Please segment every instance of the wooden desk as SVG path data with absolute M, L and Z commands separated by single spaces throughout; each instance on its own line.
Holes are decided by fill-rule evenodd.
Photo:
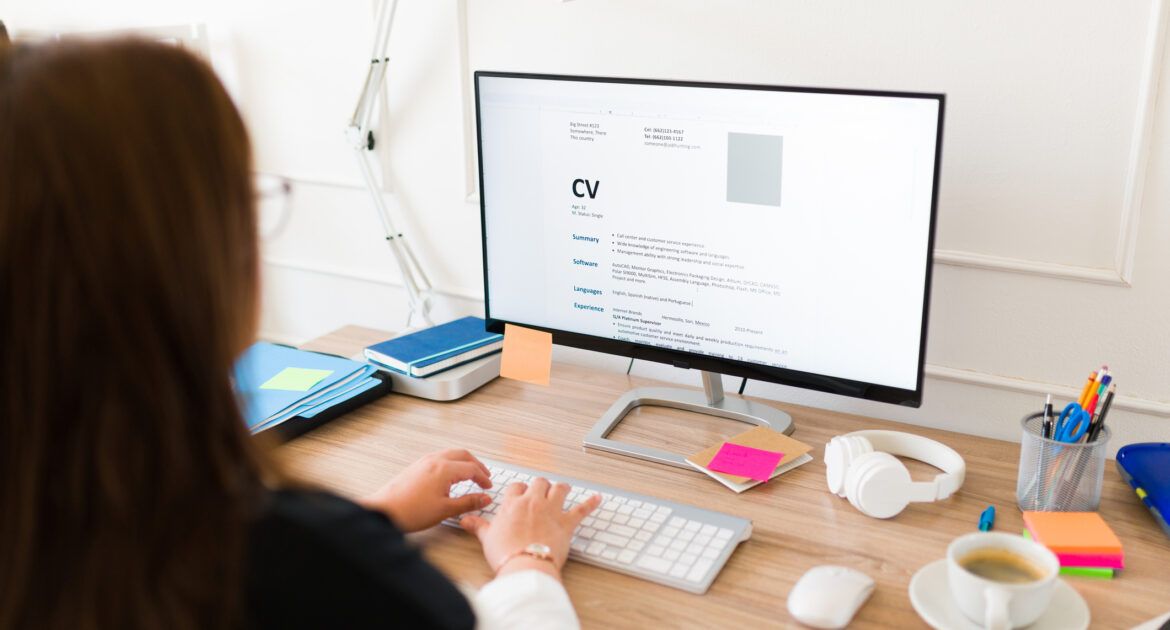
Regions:
M 1021 532 L 1023 522 L 1014 497 L 1019 448 L 1017 444 L 778 403 L 796 419 L 795 437 L 814 446 L 815 461 L 739 496 L 697 472 L 582 452 L 582 438 L 613 400 L 628 388 L 654 383 L 647 379 L 558 364 L 547 388 L 499 378 L 460 401 L 439 404 L 395 393 L 278 448 L 278 455 L 294 473 L 351 497 L 372 491 L 417 458 L 430 451 L 459 445 L 485 456 L 751 518 L 754 535 L 735 552 L 706 595 L 698 596 L 583 564 L 571 563 L 564 570 L 564 581 L 585 627 L 762 627 L 795 626 L 784 604 L 794 582 L 811 566 L 828 563 L 852 566 L 876 578 L 878 588 L 854 621 L 854 628 L 926 627 L 911 606 L 906 588 L 914 572 L 942 556 L 953 537 L 975 530 L 981 512 L 989 503 L 998 506 L 997 531 Z M 948 443 L 967 459 L 966 483 L 957 495 L 942 503 L 913 505 L 887 522 L 868 518 L 826 490 L 823 447 L 832 436 L 866 427 L 908 430 Z M 1101 512 L 1123 541 L 1128 568 L 1115 580 L 1067 579 L 1089 602 L 1095 627 L 1129 627 L 1170 610 L 1170 543 L 1110 463 L 1106 470 Z M 737 422 L 667 410 L 641 410 L 629 415 L 614 437 L 690 453 L 746 428 Z M 416 536 L 428 558 L 454 579 L 478 586 L 492 578 L 475 540 L 461 531 L 439 526 Z M 308 344 L 307 348 L 349 356 L 388 334 L 349 326 Z M 916 479 L 924 479 L 931 469 L 917 464 L 910 466 Z

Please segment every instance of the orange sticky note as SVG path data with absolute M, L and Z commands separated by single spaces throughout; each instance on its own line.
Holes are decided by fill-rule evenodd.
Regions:
M 504 339 L 501 364 L 501 376 L 541 385 L 548 385 L 550 380 L 552 349 L 552 334 L 509 324 L 505 324 Z
M 1023 516 L 1024 522 L 1034 539 L 1059 554 L 1066 553 L 1122 555 L 1121 541 L 1097 512 L 1036 512 L 1024 511 Z

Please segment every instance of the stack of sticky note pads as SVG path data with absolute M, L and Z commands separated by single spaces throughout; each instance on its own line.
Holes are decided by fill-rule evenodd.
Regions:
M 757 427 L 685 458 L 688 463 L 738 493 L 742 492 L 812 460 L 811 447 L 785 435 L 765 427 Z
M 1087 577 L 1112 578 L 1116 570 L 1123 569 L 1124 558 L 1120 540 L 1097 512 L 1032 512 L 1024 511 L 1023 516 L 1026 528 L 1025 535 L 1046 546 L 1057 555 L 1061 565 L 1061 574 Z
M 278 427 L 293 419 L 308 420 L 375 391 L 385 392 L 387 387 L 373 366 L 339 357 L 259 341 L 245 351 L 235 366 L 233 381 L 248 428 L 255 433 Z

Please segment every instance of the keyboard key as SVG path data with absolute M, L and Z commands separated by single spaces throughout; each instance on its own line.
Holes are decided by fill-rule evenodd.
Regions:
M 635 540 L 630 542 L 627 546 L 628 549 L 634 551 L 641 551 L 645 547 L 645 543 L 641 541 Z
M 702 545 L 696 544 L 697 543 L 691 543 L 687 548 L 687 553 L 695 554 L 699 554 L 706 548 Z
M 705 576 L 711 567 L 713 563 L 707 560 L 701 560 L 693 566 L 687 574 L 686 579 L 691 582 L 698 583 L 702 582 Z
M 619 547 L 625 547 L 631 540 L 627 537 L 618 536 L 608 532 L 599 532 L 594 536 L 593 540 L 598 541 Z
M 675 517 L 670 520 L 670 525 L 677 528 L 683 528 L 687 521 L 688 520 L 681 517 Z
M 640 568 L 659 573 L 666 573 L 670 568 L 672 564 L 670 561 L 648 555 L 644 555 L 637 561 L 636 566 Z
M 701 526 L 700 522 L 693 520 L 687 520 L 685 525 L 684 530 L 692 532 L 698 532 Z
M 607 530 L 610 524 L 605 521 L 595 521 L 592 528 L 602 531 Z
M 577 539 L 579 540 L 574 540 L 571 544 L 571 550 L 576 551 L 580 553 L 584 553 L 589 544 L 587 540 Z
M 719 553 L 718 549 L 710 548 L 706 548 L 700 552 L 700 557 L 704 559 L 710 559 L 712 560 L 718 557 Z
M 600 507 L 605 510 L 615 511 L 618 509 L 619 505 L 616 500 L 608 500 Z
M 699 535 L 695 537 L 694 542 L 701 545 L 705 546 L 711 541 L 711 537 L 706 535 Z
M 595 529 L 588 527 L 584 527 L 578 535 L 582 538 L 587 539 L 592 539 L 598 533 Z
M 677 564 L 669 571 L 669 576 L 676 578 L 683 578 L 687 573 L 690 567 Z
M 673 549 L 680 551 L 680 552 L 686 548 L 687 544 L 685 541 L 675 539 L 669 546 Z
M 662 530 L 662 534 L 668 537 L 672 538 L 678 535 L 680 532 L 679 528 L 671 526 L 667 526 Z
M 732 530 L 724 528 L 720 528 L 717 532 L 715 536 L 716 538 L 725 540 L 730 538 L 732 535 Z
M 609 533 L 621 536 L 631 537 L 638 533 L 637 529 L 628 526 L 615 524 L 610 526 L 608 530 Z
M 662 557 L 668 560 L 673 561 L 678 559 L 681 554 L 677 551 L 669 549 L 663 552 Z
M 628 520 L 628 525 L 635 528 L 639 528 L 645 523 L 644 519 L 636 518 L 632 518 Z
M 635 509 L 632 516 L 636 518 L 643 519 L 649 518 L 653 513 L 651 510 L 643 508 Z
M 689 542 L 693 540 L 695 535 L 693 531 L 684 531 L 677 537 L 681 540 Z
M 634 508 L 628 505 L 622 505 L 617 508 L 617 513 L 623 515 L 629 515 L 634 512 Z
M 665 547 L 670 545 L 673 540 L 668 537 L 664 536 L 660 536 L 654 540 L 654 544 L 661 545 Z
M 680 556 L 678 563 L 689 566 L 693 564 L 698 558 L 697 556 L 689 553 L 685 553 Z
M 607 549 L 602 552 L 602 558 L 609 560 L 613 560 L 617 559 L 618 554 L 617 550 L 611 549 Z
M 639 500 L 628 500 L 627 504 L 635 508 L 640 507 L 643 503 Z
M 663 546 L 657 545 L 652 545 L 647 548 L 646 553 L 652 556 L 661 556 L 665 550 Z
M 650 532 L 642 531 L 638 531 L 634 536 L 636 540 L 644 542 L 648 542 L 652 538 L 652 534 Z
M 630 550 L 626 550 L 619 553 L 617 558 L 619 562 L 626 564 L 633 562 L 637 555 L 635 551 Z
M 585 553 L 589 555 L 599 555 L 605 550 L 606 546 L 603 542 L 592 542 L 587 548 Z
M 648 522 L 642 526 L 644 530 L 652 533 L 657 531 L 660 527 L 659 523 L 652 522 Z
M 629 520 L 629 516 L 619 514 L 613 518 L 613 523 L 621 525 L 627 524 Z
M 594 518 L 590 516 L 591 517 L 586 517 L 581 521 L 582 525 L 587 526 L 592 526 L 594 522 Z
M 667 519 L 667 515 L 663 513 L 657 513 L 648 516 L 650 521 L 656 523 L 662 523 Z
M 602 510 L 597 513 L 597 518 L 601 520 L 609 521 L 613 519 L 616 514 L 612 511 L 608 510 Z
M 703 526 L 700 530 L 702 534 L 706 536 L 710 536 L 714 535 L 718 528 L 716 526 L 708 524 Z
M 666 506 L 659 506 L 657 507 L 656 508 L 656 513 L 669 514 L 672 510 L 672 509 Z

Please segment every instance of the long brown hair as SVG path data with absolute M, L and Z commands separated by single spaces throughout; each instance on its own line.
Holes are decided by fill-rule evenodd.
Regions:
M 194 628 L 240 624 L 247 521 L 271 468 L 247 434 L 228 378 L 233 361 L 253 336 L 257 314 L 258 253 L 250 145 L 239 114 L 209 66 L 175 46 L 133 40 L 0 46 L 0 628 Z

